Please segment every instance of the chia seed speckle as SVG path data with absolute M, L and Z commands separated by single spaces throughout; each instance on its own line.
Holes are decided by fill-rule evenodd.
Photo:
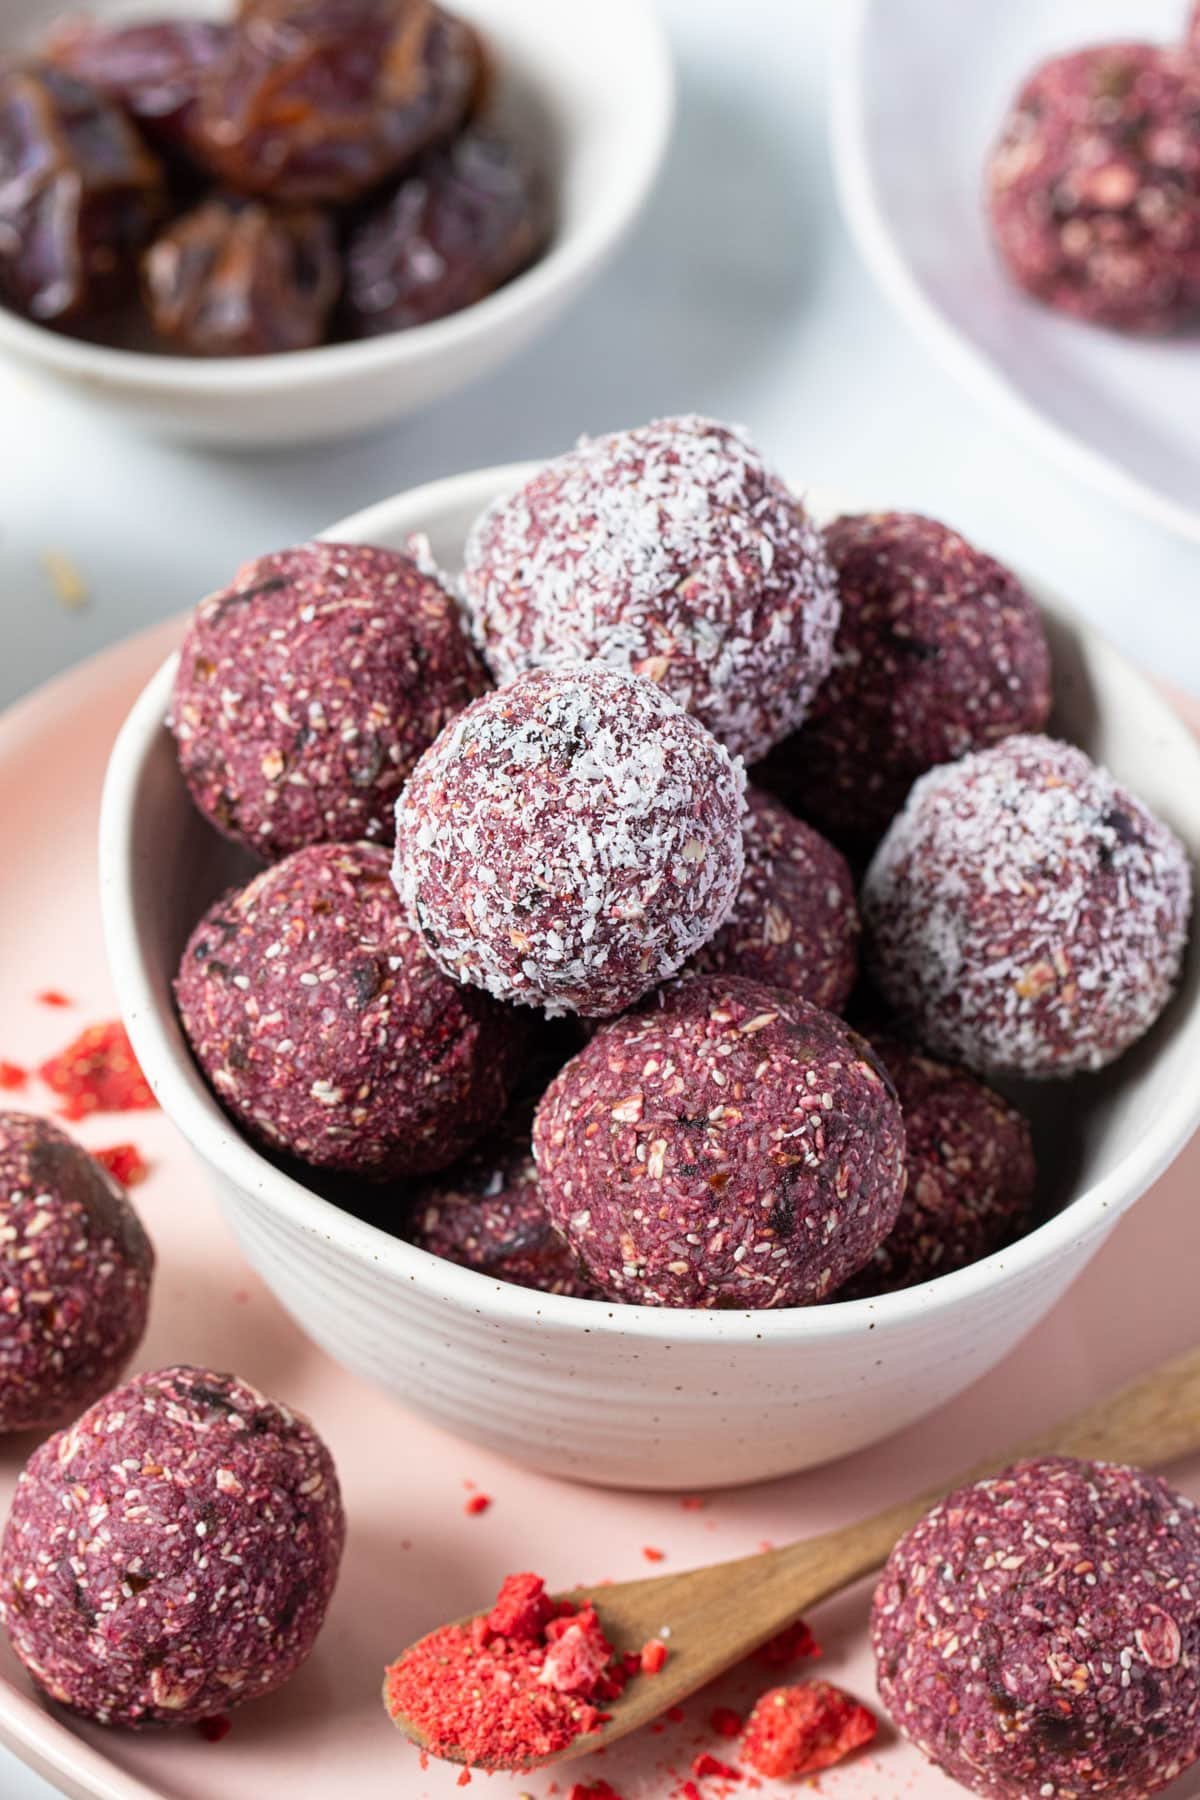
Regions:
M 479 519 L 466 544 L 463 594 L 484 657 L 501 685 L 527 669 L 597 659 L 656 681 L 733 751 L 754 759 L 799 724 L 828 669 L 839 612 L 834 579 L 817 530 L 802 507 L 738 431 L 689 415 L 594 439 L 546 466 L 519 493 L 498 499 Z
M 942 524 L 915 514 L 878 513 L 841 517 L 825 532 L 825 543 L 836 573 L 842 606 L 831 674 L 820 690 L 801 731 L 778 748 L 757 776 L 806 818 L 840 841 L 874 843 L 901 807 L 914 780 L 929 769 L 1017 732 L 1040 731 L 1048 718 L 1051 698 L 1049 653 L 1038 609 L 1013 573 Z
M 297 852 L 214 905 L 193 932 L 181 962 L 175 990 L 181 1019 L 197 1060 L 221 1102 L 255 1137 L 314 1166 L 381 1179 L 445 1168 L 503 1116 L 526 1037 L 526 1020 L 475 990 L 460 988 L 440 971 L 405 921 L 390 881 L 388 851 L 381 846 L 316 846 Z
M 829 1011 L 840 1012 L 856 981 L 860 930 L 853 879 L 844 857 L 818 833 L 769 796 L 750 787 L 743 822 L 744 870 L 736 901 L 727 921 L 690 961 L 685 972 L 737 975 L 790 991 Z
M 182 646 L 170 713 L 180 764 L 196 805 L 217 829 L 271 860 L 312 843 L 392 839 L 395 800 L 419 756 L 457 712 L 490 684 L 466 634 L 456 600 L 433 572 L 400 552 L 371 546 L 309 543 L 244 564 L 230 586 L 200 603 Z
M 1002 1475 L 959 1490 L 934 1508 L 894 1549 L 876 1590 L 872 1626 L 880 1693 L 895 1723 L 949 1776 L 987 1799 L 1142 1800 L 1165 1787 L 1200 1757 L 1200 1512 L 1159 1478 L 1134 1468 L 1062 1458 L 1019 1462 Z
M 193 1723 L 271 1692 L 290 1677 L 311 1652 L 334 1587 L 345 1533 L 337 1477 L 328 1452 L 309 1424 L 235 1377 L 185 1366 L 142 1375 L 110 1393 L 34 1452 L 20 1477 L 0 1550 L 0 1614 L 17 1657 L 47 1696 L 99 1723 L 134 1727 Z
M 12 1112 L 0 1113 L 0 1433 L 54 1426 L 115 1383 L 140 1341 L 145 1328 L 154 1262 L 153 1248 L 120 1183 L 64 1131 L 47 1119 Z
M 1078 748 L 1043 737 L 1018 736 L 922 776 L 876 853 L 861 893 L 870 973 L 914 1036 L 931 1050 L 983 1073 L 1057 1077 L 1106 1065 L 1145 1035 L 1169 1000 L 1181 967 L 1191 903 L 1191 875 L 1183 846 L 1170 830 Z
M 593 663 L 530 673 L 475 702 L 446 729 L 419 764 L 397 808 L 396 886 L 431 955 L 445 972 L 506 1000 L 600 1017 L 623 1010 L 676 970 L 722 924 L 734 903 L 744 864 L 740 823 L 745 779 L 739 762 L 659 688 L 643 678 Z
M 864 1263 L 895 1222 L 903 1191 L 903 1125 L 893 1086 L 869 1046 L 838 1019 L 801 999 L 755 982 L 716 976 L 687 978 L 663 990 L 637 1011 L 605 1025 L 553 1081 L 535 1115 L 534 1150 L 547 1209 L 600 1289 L 612 1298 L 665 1306 L 753 1309 L 808 1304 L 823 1299 Z
M 867 1264 L 837 1293 L 838 1300 L 881 1294 L 916 1285 L 972 1263 L 1015 1240 L 1031 1225 L 1036 1172 L 1031 1134 L 1027 1122 L 1007 1101 L 963 1070 L 952 1068 L 894 1040 L 872 1037 L 872 1043 L 895 1083 L 905 1123 L 906 1192 L 895 1226 Z

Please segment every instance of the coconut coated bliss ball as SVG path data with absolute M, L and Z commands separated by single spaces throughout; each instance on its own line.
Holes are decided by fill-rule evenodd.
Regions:
M 872 978 L 913 1034 L 932 1051 L 982 1073 L 1048 1077 L 1101 1068 L 1140 1040 L 1168 1003 L 1180 971 L 1191 904 L 1191 876 L 1184 848 L 1169 828 L 1076 747 L 1044 737 L 1019 736 L 923 776 L 881 844 L 865 879 L 862 896 Z
M 896 1546 L 881 1577 L 874 1600 L 872 1628 L 880 1694 L 898 1727 L 953 1779 L 989 1800 L 1142 1800 L 1167 1786 L 1200 1757 L 1200 1513 L 1161 1479 L 1134 1468 L 1062 1458 L 1020 1462 L 1001 1475 L 960 1490 L 935 1507 Z
M 1050 661 L 1041 619 L 1033 601 L 1011 571 L 941 523 L 912 513 L 878 513 L 840 517 L 825 533 L 826 547 L 837 574 L 842 610 L 831 674 L 820 690 L 803 729 L 769 758 L 763 778 L 804 816 L 840 840 L 876 840 L 902 805 L 913 781 L 929 769 L 1016 732 L 1041 730 L 1050 711 Z
M 839 611 L 834 580 L 819 534 L 803 507 L 738 431 L 702 418 L 683 416 L 589 441 L 543 468 L 519 493 L 499 499 L 478 521 L 467 541 L 462 592 L 487 663 L 501 685 L 527 669 L 597 659 L 657 682 L 733 751 L 754 760 L 800 723 L 829 666 Z
M 307 1422 L 235 1377 L 188 1366 L 138 1376 L 109 1394 L 34 1452 L 19 1480 L 0 1551 L 0 1614 L 17 1656 L 46 1696 L 97 1722 L 132 1727 L 194 1723 L 271 1692 L 288 1679 L 310 1654 L 332 1595 L 343 1545 L 344 1522 L 337 1478 L 327 1449 Z
M 120 1183 L 52 1121 L 19 1113 L 0 1113 L 0 1433 L 51 1426 L 87 1404 L 117 1380 L 141 1339 L 146 1323 L 154 1259 L 152 1246 Z
M 258 1139 L 311 1165 L 377 1178 L 430 1172 L 448 1165 L 502 1117 L 525 1043 L 526 1020 L 476 991 L 458 987 L 435 965 L 402 914 L 389 878 L 389 853 L 380 846 L 317 846 L 297 852 L 214 905 L 197 926 L 184 952 L 175 988 L 180 1015 L 194 1055 L 223 1105 Z
M 448 721 L 489 683 L 463 627 L 456 601 L 434 574 L 402 552 L 372 546 L 310 543 L 249 561 L 226 588 L 199 604 L 182 646 L 170 711 L 181 768 L 197 807 L 216 828 L 271 861 L 306 844 L 376 839 L 391 843 L 395 800 L 416 761 Z
M 551 1084 L 534 1117 L 534 1146 L 542 1194 L 550 1214 L 599 1288 L 612 1298 L 655 1305 L 749 1309 L 811 1304 L 824 1298 L 865 1263 L 896 1221 L 904 1186 L 904 1131 L 894 1087 L 872 1049 L 840 1020 L 791 994 L 738 978 L 692 977 L 673 984 L 637 1011 L 603 1026 Z
M 621 1011 L 674 972 L 722 925 L 734 902 L 743 870 L 741 819 L 745 778 L 740 763 L 653 682 L 597 663 L 533 672 L 478 700 L 448 726 L 418 765 L 397 806 L 395 885 L 432 958 L 447 974 L 512 1002 L 599 1017 Z

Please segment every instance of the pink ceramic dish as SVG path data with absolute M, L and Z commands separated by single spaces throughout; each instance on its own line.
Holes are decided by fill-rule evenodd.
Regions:
M 161 1113 L 100 1117 L 77 1129 L 92 1147 L 132 1139 L 153 1165 L 134 1197 L 160 1252 L 150 1328 L 137 1367 L 188 1359 L 231 1368 L 314 1417 L 336 1456 L 350 1528 L 341 1581 L 313 1660 L 286 1689 L 235 1717 L 229 1737 L 214 1745 L 193 1732 L 135 1736 L 85 1727 L 40 1704 L 6 1649 L 0 1649 L 0 1737 L 67 1794 L 92 1800 L 343 1800 L 452 1800 L 458 1770 L 420 1765 L 384 1717 L 377 1695 L 384 1659 L 434 1624 L 483 1603 L 510 1569 L 537 1566 L 555 1586 L 652 1572 L 643 1547 L 665 1551 L 664 1573 L 826 1528 L 951 1474 L 1001 1443 L 1037 1430 L 1195 1338 L 1194 1272 L 1200 1257 L 1199 1142 L 1122 1223 L 1055 1315 L 969 1394 L 917 1428 L 820 1474 L 712 1494 L 703 1508 L 681 1508 L 677 1494 L 631 1495 L 564 1486 L 453 1439 L 319 1354 L 245 1265 L 194 1158 Z M 18 877 L 0 885 L 0 1057 L 31 1065 L 116 1008 L 104 961 L 93 859 L 102 764 L 130 702 L 181 632 L 177 623 L 135 640 L 49 687 L 0 721 L 0 812 L 20 849 Z M 687 1706 L 683 1723 L 634 1739 L 575 1778 L 608 1781 L 628 1800 L 666 1800 L 700 1748 L 736 1761 L 736 1746 L 711 1738 L 706 1723 L 715 1703 L 743 1707 L 774 1674 L 749 1668 Z M 821 1777 L 826 1800 L 949 1800 L 961 1793 L 888 1730 L 869 1755 Z M 817 1672 L 873 1700 L 865 1589 L 818 1613 L 814 1623 L 827 1653 Z M 0 1442 L 0 1514 L 33 1439 Z M 493 1800 L 547 1799 L 548 1777 L 487 1783 Z M 64 1013 L 37 1004 L 36 993 L 59 986 L 76 1004 Z M 1200 1498 L 1200 1459 L 1173 1471 L 1179 1486 Z M 34 1084 L 8 1099 L 44 1111 L 53 1097 Z M 481 1517 L 466 1516 L 467 1482 L 493 1500 Z M 730 1481 L 740 1473 L 726 1443 L 709 1446 Z M 1167 1800 L 1200 1800 L 1194 1776 L 1172 1790 Z M 782 1800 L 790 1790 L 767 1783 L 761 1800 Z M 1130 1271 L 1155 1270 L 1154 1281 L 1130 1281 Z
M 1182 990 L 1148 1039 L 1102 1076 L 1029 1097 L 1050 1127 L 1040 1135 L 1054 1215 L 1015 1246 L 927 1285 L 875 1299 L 765 1312 L 667 1310 L 532 1293 L 438 1260 L 335 1207 L 268 1161 L 236 1132 L 200 1078 L 179 1032 L 169 982 L 191 923 L 242 866 L 190 807 L 163 722 L 173 668 L 167 663 L 137 702 L 114 750 L 104 796 L 101 865 L 108 948 L 119 998 L 145 1072 L 161 1103 L 207 1165 L 243 1249 L 289 1310 L 329 1354 L 453 1431 L 535 1468 L 615 1485 L 699 1487 L 784 1474 L 858 1449 L 932 1410 L 990 1368 L 1054 1305 L 1127 1208 L 1185 1144 L 1200 1115 L 1200 957 L 1192 956 Z M 1170 822 L 1200 865 L 1200 748 L 1151 686 L 1058 601 L 1029 583 L 1045 610 L 1055 664 L 1056 730 L 1080 741 Z M 529 468 L 513 465 L 434 483 L 341 522 L 329 535 L 395 545 L 423 530 L 442 566 L 456 570 L 466 529 L 485 503 L 528 478 Z M 842 509 L 813 496 L 819 515 Z

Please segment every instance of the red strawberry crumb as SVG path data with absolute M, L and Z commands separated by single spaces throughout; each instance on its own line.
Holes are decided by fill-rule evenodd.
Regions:
M 761 1696 L 753 1710 L 742 1741 L 742 1756 L 758 1773 L 771 1778 L 792 1778 L 814 1773 L 831 1766 L 875 1738 L 878 1724 L 869 1710 L 851 1696 L 828 1683 L 816 1681 L 773 1689 Z
M 533 1574 L 512 1574 L 503 1581 L 496 1603 L 487 1617 L 487 1625 L 491 1633 L 518 1642 L 535 1643 L 542 1639 L 546 1625 L 553 1615 L 554 1607 L 546 1593 L 543 1579 Z
M 743 1728 L 743 1719 L 735 1710 L 720 1705 L 712 1713 L 710 1719 L 711 1728 L 719 1735 L 726 1738 L 734 1738 L 740 1736 Z
M 703 1800 L 700 1791 L 692 1780 L 685 1780 L 681 1785 L 678 1791 L 678 1800 Z
M 24 1087 L 28 1079 L 28 1073 L 26 1069 L 16 1063 L 8 1061 L 0 1061 L 0 1089 L 8 1091 L 14 1091 Z
M 607 1781 L 602 1779 L 592 1783 L 574 1783 L 570 1790 L 566 1800 L 623 1800 Z
M 465 1502 L 464 1511 L 469 1516 L 477 1516 L 486 1512 L 492 1504 L 491 1496 L 481 1493 L 475 1493 Z
M 222 1741 L 232 1730 L 232 1723 L 227 1715 L 214 1715 L 199 1722 L 195 1728 L 206 1741 L 214 1743 Z
M 645 1560 L 652 1563 L 657 1563 L 665 1560 L 665 1553 L 662 1549 L 651 1546 L 645 1546 L 642 1550 L 642 1554 Z
M 682 1496 L 680 1502 L 680 1506 L 685 1511 L 699 1511 L 705 1509 L 707 1502 L 703 1496 Z
M 822 1651 L 806 1621 L 801 1619 L 796 1621 L 761 1646 L 755 1654 L 756 1660 L 767 1666 L 782 1666 L 804 1658 L 817 1658 L 822 1655 Z
M 588 1697 L 596 1693 L 602 1676 L 612 1660 L 613 1651 L 601 1628 L 593 1605 L 589 1602 L 571 1619 L 560 1618 L 549 1623 L 545 1631 L 547 1646 L 539 1682 L 564 1694 Z
M 92 1150 L 93 1157 L 126 1187 L 134 1186 L 145 1180 L 149 1172 L 149 1166 L 132 1143 L 122 1143 L 110 1147 Z
M 738 1781 L 742 1779 L 741 1771 L 730 1765 L 722 1762 L 706 1751 L 696 1755 L 692 1765 L 692 1774 L 698 1778 L 717 1777 L 729 1781 Z
M 88 1027 L 63 1051 L 43 1064 L 39 1072 L 43 1080 L 65 1102 L 59 1113 L 69 1120 L 78 1120 L 97 1112 L 151 1109 L 157 1104 L 137 1063 L 125 1029 L 118 1021 Z
M 47 989 L 37 994 L 36 999 L 42 1005 L 53 1008 L 67 1008 L 73 1005 L 72 999 L 57 989 Z
M 664 1716 L 672 1723 L 679 1723 L 683 1721 L 684 1717 L 684 1712 L 681 1706 L 673 1706 L 667 1710 Z
M 471 1772 L 468 1768 L 464 1768 L 459 1775 L 456 1782 L 456 1786 L 460 1787 L 464 1787 L 470 1784 L 471 1780 Z
M 640 1657 L 640 1666 L 643 1673 L 650 1675 L 659 1673 L 665 1665 L 668 1655 L 667 1645 L 660 1639 L 650 1639 L 643 1648 Z

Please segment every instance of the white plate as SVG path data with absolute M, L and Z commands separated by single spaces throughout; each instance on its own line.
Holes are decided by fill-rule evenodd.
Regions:
M 834 156 L 843 206 L 861 251 L 887 294 L 949 370 L 1065 468 L 1159 523 L 1200 542 L 1200 335 L 1159 341 L 1127 338 L 1060 317 L 1017 291 L 1004 275 L 991 245 L 981 199 L 983 163 L 1011 95 L 1026 72 L 1050 54 L 1108 39 L 1178 40 L 1185 22 L 1183 0 L 880 0 L 839 0 L 833 83 Z

